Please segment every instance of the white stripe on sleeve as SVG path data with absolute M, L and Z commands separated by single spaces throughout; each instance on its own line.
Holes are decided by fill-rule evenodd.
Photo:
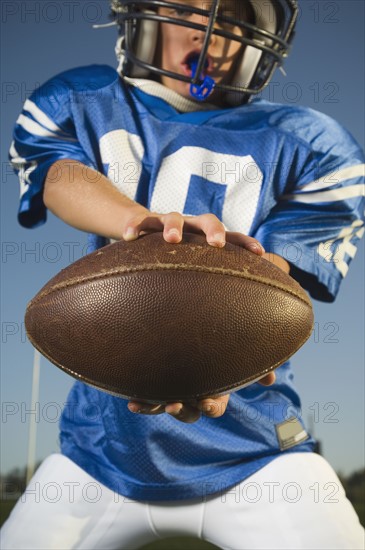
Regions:
M 24 158 L 20 157 L 15 147 L 15 143 L 13 140 L 10 147 L 10 154 L 12 158 L 11 163 L 14 168 L 17 172 L 18 177 L 20 185 L 20 197 L 25 194 L 28 190 L 31 183 L 30 176 L 32 172 L 36 169 L 38 165 L 36 161 L 27 161 Z
M 357 177 L 365 177 L 365 164 L 360 164 L 341 169 L 336 171 L 331 172 L 320 178 L 310 183 L 304 185 L 298 188 L 299 191 L 315 191 L 331 187 L 338 184 L 343 181 Z
M 61 128 L 57 125 L 34 103 L 28 99 L 24 102 L 24 110 L 28 111 L 33 117 L 36 121 L 50 130 L 54 132 L 65 133 Z
M 357 248 L 351 241 L 354 236 L 361 237 L 364 230 L 364 222 L 361 220 L 354 220 L 354 222 L 349 226 L 342 228 L 336 239 L 331 239 L 325 242 L 319 243 L 317 250 L 318 254 L 328 262 L 334 262 L 336 269 L 340 272 L 343 277 L 345 277 L 348 271 L 348 265 L 344 258 L 346 254 L 352 258 L 356 256 Z M 331 248 L 335 245 L 335 248 L 332 252 Z
M 46 129 L 43 126 L 21 114 L 17 120 L 16 123 L 25 129 L 28 133 L 39 136 L 44 137 L 49 137 L 54 138 L 65 141 L 73 142 L 77 142 L 77 140 L 73 138 L 66 137 Z
M 12 140 L 10 148 L 9 153 L 12 159 L 11 162 L 13 163 L 21 162 L 25 162 L 25 159 L 24 159 L 18 155 L 18 153 L 15 147 L 15 142 L 13 141 Z
M 357 197 L 361 196 L 365 196 L 365 184 L 358 184 L 327 191 L 321 192 L 298 194 L 283 195 L 282 198 L 284 200 L 292 200 L 296 202 L 303 203 L 312 203 L 331 202 L 340 201 Z

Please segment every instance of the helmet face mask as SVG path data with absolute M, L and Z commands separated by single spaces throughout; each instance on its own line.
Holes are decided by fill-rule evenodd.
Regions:
M 112 0 L 111 6 L 114 17 L 120 29 L 120 37 L 117 43 L 116 51 L 119 62 L 118 71 L 124 76 L 135 78 L 148 78 L 165 76 L 189 83 L 192 95 L 195 88 L 204 89 L 206 82 L 199 76 L 206 62 L 208 49 L 212 35 L 220 36 L 244 46 L 235 67 L 235 72 L 229 82 L 213 82 L 212 86 L 223 94 L 227 103 L 232 105 L 247 102 L 252 95 L 260 93 L 268 83 L 276 67 L 280 66 L 288 55 L 298 11 L 296 0 L 211 0 L 210 6 L 203 2 L 201 9 L 189 3 L 184 4 L 162 0 Z M 155 63 L 160 22 L 196 29 L 205 33 L 204 39 L 194 71 L 190 77 L 176 72 L 168 71 Z M 172 16 L 162 15 L 158 8 L 167 8 L 200 15 L 203 24 Z M 195 99 L 205 99 L 210 93 L 209 89 L 203 98 L 195 95 Z M 238 28 L 239 34 L 232 32 Z M 228 10 L 227 1 L 231 4 Z

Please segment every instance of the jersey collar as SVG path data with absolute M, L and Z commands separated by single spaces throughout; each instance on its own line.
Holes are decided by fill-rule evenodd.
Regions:
M 131 78 L 123 75 L 122 77 L 127 83 L 148 94 L 163 100 L 176 109 L 177 111 L 186 113 L 198 111 L 205 111 L 220 110 L 219 107 L 209 103 L 204 102 L 198 103 L 192 100 L 190 100 L 184 97 L 160 83 L 152 80 L 137 78 Z

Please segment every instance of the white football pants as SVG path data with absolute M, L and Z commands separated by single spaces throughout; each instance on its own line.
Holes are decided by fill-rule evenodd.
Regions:
M 155 540 L 177 536 L 191 536 L 206 540 L 223 549 L 238 550 L 278 550 L 365 549 L 364 532 L 335 472 L 322 457 L 311 453 L 294 453 L 280 456 L 252 476 L 230 489 L 202 499 L 167 502 L 137 502 L 117 494 L 97 482 L 69 459 L 59 454 L 52 455 L 46 459 L 35 474 L 1 531 L 1 549 L 41 549 L 133 550 Z

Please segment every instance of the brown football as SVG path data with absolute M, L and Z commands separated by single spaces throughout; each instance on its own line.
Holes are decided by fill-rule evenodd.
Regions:
M 27 334 L 33 345 L 54 364 L 72 376 L 88 384 L 121 397 L 161 403 L 192 400 L 239 389 L 263 376 L 284 362 L 301 347 L 311 334 L 313 323 L 312 303 L 299 284 L 275 265 L 240 247 L 227 243 L 224 248 L 213 248 L 206 243 L 205 236 L 185 234 L 182 243 L 172 244 L 164 241 L 161 233 L 151 233 L 131 242 L 120 241 L 87 255 L 63 270 L 48 282 L 28 305 L 25 318 Z

